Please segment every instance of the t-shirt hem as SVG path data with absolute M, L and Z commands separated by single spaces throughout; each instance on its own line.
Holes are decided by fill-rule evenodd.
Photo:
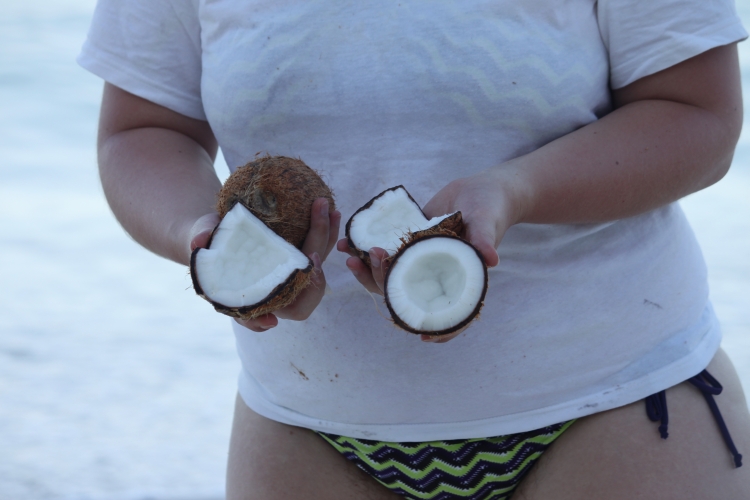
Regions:
M 379 424 L 354 424 L 337 422 L 310 417 L 294 410 L 273 404 L 262 396 L 262 389 L 252 377 L 243 371 L 239 377 L 239 393 L 246 405 L 258 414 L 282 423 L 355 438 L 395 442 L 423 442 L 441 440 L 481 438 L 529 431 L 623 406 L 640 400 L 667 388 L 674 386 L 701 372 L 709 363 L 719 348 L 721 337 L 720 327 L 715 319 L 708 326 L 702 340 L 690 354 L 657 371 L 626 383 L 603 391 L 560 404 L 530 411 L 486 419 L 445 423 Z

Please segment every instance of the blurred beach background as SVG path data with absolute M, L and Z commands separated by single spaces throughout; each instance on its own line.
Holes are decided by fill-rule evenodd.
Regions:
M 86 34 L 96 0 L 0 0 L 0 229 L 0 415 L 0 500 L 217 500 L 223 497 L 225 460 L 239 365 L 228 321 L 194 295 L 186 269 L 148 253 L 127 237 L 111 215 L 99 186 L 95 160 L 96 125 L 102 82 L 75 65 L 75 58 Z M 750 128 L 746 124 L 731 171 L 720 183 L 681 202 L 703 247 L 710 274 L 711 296 L 725 331 L 724 347 L 736 364 L 746 389 L 750 389 Z M 750 43 L 740 44 L 744 94 L 750 96 Z M 750 28 L 750 0 L 740 0 L 737 8 Z M 223 180 L 228 172 L 221 158 L 216 169 Z

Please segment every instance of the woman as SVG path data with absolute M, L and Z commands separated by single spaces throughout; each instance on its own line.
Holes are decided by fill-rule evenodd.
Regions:
M 750 492 L 747 468 L 737 468 L 700 391 L 686 381 L 706 384 L 705 368 L 725 386 L 718 405 L 739 451 L 748 448 L 750 415 L 732 365 L 718 347 L 721 335 L 707 296 L 705 269 L 692 233 L 675 201 L 719 180 L 728 169 L 741 126 L 741 96 L 735 43 L 746 36 L 730 2 L 653 2 L 648 4 L 620 1 L 423 3 L 339 2 L 129 2 L 101 0 L 80 63 L 106 80 L 99 135 L 100 170 L 105 193 L 119 221 L 136 240 L 156 253 L 185 264 L 192 248 L 203 246 L 218 219 L 212 206 L 220 186 L 211 166 L 219 143 L 232 169 L 252 159 L 257 151 L 300 157 L 326 174 L 342 211 L 330 213 L 323 198 L 313 204 L 311 229 L 303 249 L 321 270 L 315 283 L 290 308 L 234 326 L 242 366 L 228 468 L 227 498 L 431 498 L 711 498 L 745 498 Z M 372 271 L 356 258 L 326 260 L 336 242 L 340 221 L 379 191 L 403 183 L 431 216 L 461 210 L 467 225 L 465 237 L 478 248 L 492 271 L 482 319 L 457 338 L 417 338 L 394 330 L 377 314 L 368 293 L 382 290 L 383 251 L 375 248 Z M 378 464 L 375 454 L 427 449 L 435 460 Z M 477 447 L 486 459 L 445 466 L 443 453 Z M 666 442 L 646 416 L 644 399 L 650 402 Z M 324 297 L 326 280 L 334 292 Z

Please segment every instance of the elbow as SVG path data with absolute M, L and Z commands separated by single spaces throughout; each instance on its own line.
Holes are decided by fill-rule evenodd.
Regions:
M 733 157 L 733 150 L 728 156 L 715 163 L 713 167 L 704 178 L 700 189 L 706 188 L 720 181 L 728 173 Z
M 706 173 L 703 187 L 707 187 L 716 183 L 722 179 L 728 172 L 732 164 L 736 147 L 741 133 L 743 118 L 742 104 L 740 102 L 729 116 L 725 116 L 720 120 L 720 124 L 717 128 L 716 154 L 715 159 L 712 163 L 712 167 Z

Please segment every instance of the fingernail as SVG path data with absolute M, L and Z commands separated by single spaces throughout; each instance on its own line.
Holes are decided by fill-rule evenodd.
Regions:
M 356 262 L 360 259 L 351 256 L 346 259 L 345 263 L 348 268 L 352 270 L 357 267 L 358 262 Z
M 379 268 L 381 264 L 380 260 L 376 256 L 373 251 L 375 249 L 370 249 L 369 252 L 371 264 L 373 268 Z
M 319 269 L 322 267 L 322 263 L 319 255 L 317 252 L 313 252 L 310 257 L 313 262 L 314 266 Z
M 327 216 L 328 214 L 329 204 L 327 200 L 325 200 L 321 205 L 320 214 L 323 216 Z
M 265 331 L 269 330 L 275 326 L 272 325 L 267 325 L 269 326 L 264 325 L 260 325 L 261 328 Z

